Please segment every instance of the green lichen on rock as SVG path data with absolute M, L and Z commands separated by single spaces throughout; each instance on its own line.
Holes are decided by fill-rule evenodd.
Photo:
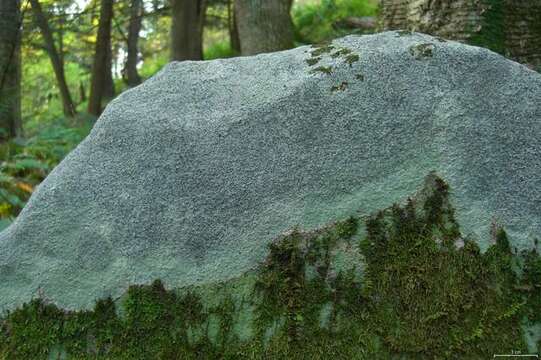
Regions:
M 324 44 L 320 45 L 315 45 L 315 50 L 311 51 L 311 56 L 313 57 L 317 57 L 327 53 L 329 53 L 335 48 L 333 45 L 329 44 Z
M 333 70 L 334 69 L 330 66 L 318 66 L 310 71 L 310 73 L 314 74 L 317 73 L 321 73 L 329 75 L 332 74 Z
M 331 92 L 344 91 L 347 89 L 348 83 L 349 82 L 344 81 L 337 85 L 331 87 Z
M 427 43 L 423 43 L 411 46 L 409 50 L 411 55 L 416 59 L 419 60 L 431 58 L 433 57 L 434 53 L 435 46 L 433 44 Z
M 354 64 L 352 63 L 358 62 L 360 58 L 359 55 L 355 54 L 351 54 L 346 56 L 344 61 L 351 66 Z
M 348 48 L 342 48 L 338 50 L 330 55 L 331 58 L 337 58 L 341 56 L 347 56 L 347 55 L 352 53 L 352 50 Z
M 227 282 L 167 290 L 158 279 L 150 285 L 134 285 L 116 302 L 109 298 L 98 301 L 92 311 L 64 311 L 42 299 L 36 299 L 5 315 L 1 323 L 0 342 L 0 359 L 44 359 L 50 356 L 71 359 L 208 359 L 212 358 L 235 359 L 325 359 L 331 357 L 348 359 L 437 358 L 446 359 L 487 358 L 496 353 L 527 351 L 522 324 L 540 323 L 541 293 L 541 259 L 535 249 L 519 255 L 512 253 L 505 231 L 497 226 L 493 232 L 494 244 L 483 254 L 475 243 L 461 235 L 449 198 L 450 189 L 443 180 L 431 175 L 424 190 L 403 205 L 396 205 L 365 218 L 352 217 L 310 232 L 294 229 L 270 244 L 267 259 L 256 269 Z
M 311 57 L 313 58 L 309 58 L 305 60 L 306 62 L 309 66 L 313 66 L 317 64 L 321 59 L 321 57 Z

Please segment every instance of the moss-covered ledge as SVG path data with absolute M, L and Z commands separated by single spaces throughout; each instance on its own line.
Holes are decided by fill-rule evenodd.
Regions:
M 294 229 L 270 245 L 267 259 L 254 271 L 224 283 L 168 291 L 158 279 L 150 285 L 135 285 L 119 300 L 105 299 L 98 301 L 92 311 L 64 311 L 42 299 L 35 299 L 22 307 L 4 315 L 1 325 L 0 359 L 43 359 L 47 358 L 86 359 L 329 359 L 440 359 L 491 358 L 494 353 L 527 352 L 541 348 L 541 342 L 527 344 L 527 326 L 541 323 L 541 259 L 536 249 L 518 254 L 512 252 L 504 230 L 495 226 L 493 230 L 494 244 L 482 254 L 475 242 L 462 237 L 449 200 L 449 187 L 443 180 L 432 176 L 423 192 L 401 206 L 397 205 L 366 218 L 352 217 L 312 232 L 304 232 Z

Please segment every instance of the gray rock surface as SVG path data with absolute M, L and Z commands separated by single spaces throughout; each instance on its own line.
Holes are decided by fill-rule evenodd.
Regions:
M 426 174 L 434 170 L 450 183 L 463 232 L 476 238 L 484 248 L 488 245 L 490 223 L 495 220 L 506 227 L 515 247 L 533 247 L 533 239 L 541 233 L 541 75 L 489 51 L 424 35 L 389 32 L 370 36 L 348 37 L 335 41 L 332 52 L 322 54 L 319 63 L 310 66 L 313 48 L 305 47 L 278 53 L 216 61 L 172 63 L 141 86 L 126 92 L 109 105 L 90 134 L 51 174 L 39 187 L 17 220 L 0 235 L 0 309 L 12 308 L 40 293 L 68 309 L 92 306 L 94 299 L 122 293 L 128 285 L 160 278 L 170 287 L 229 279 L 253 267 L 265 256 L 267 243 L 296 223 L 308 230 L 358 211 L 367 213 L 404 199 L 420 187 Z

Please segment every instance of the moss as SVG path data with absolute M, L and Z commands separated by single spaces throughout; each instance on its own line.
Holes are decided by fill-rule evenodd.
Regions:
M 431 58 L 434 56 L 434 45 L 429 43 L 423 43 L 411 46 L 409 50 L 411 55 L 416 59 L 419 60 Z
M 329 75 L 332 74 L 333 70 L 331 66 L 320 66 L 316 68 L 315 68 L 310 71 L 310 73 L 315 74 L 313 73 L 318 73 L 318 72 Z
M 352 50 L 348 48 L 341 48 L 330 55 L 331 58 L 337 58 L 341 56 L 346 56 L 352 53 Z
M 355 54 L 351 54 L 346 56 L 344 61 L 351 66 L 354 64 L 352 63 L 358 62 L 360 58 L 359 55 Z
M 363 74 L 361 73 L 357 73 L 355 76 L 356 79 L 362 81 L 364 81 L 365 78 Z
M 332 45 L 328 44 L 324 44 L 322 45 L 318 45 L 314 46 L 315 48 L 315 50 L 311 51 L 311 56 L 313 57 L 317 57 L 327 53 L 330 53 L 335 47 Z
M 331 92 L 344 91 L 347 89 L 348 83 L 349 82 L 344 81 L 337 85 L 331 87 Z
M 41 359 L 60 353 L 71 359 L 193 359 L 210 358 L 233 359 L 298 359 L 355 358 L 359 359 L 428 358 L 450 359 L 491 357 L 495 352 L 526 351 L 521 325 L 524 319 L 533 324 L 540 322 L 541 294 L 541 259 L 535 250 L 524 252 L 520 257 L 512 252 L 505 231 L 499 227 L 494 233 L 495 243 L 483 254 L 475 242 L 462 238 L 449 201 L 450 187 L 442 180 L 433 176 L 422 196 L 378 212 L 362 221 L 354 216 L 312 232 L 302 232 L 297 229 L 270 244 L 267 258 L 256 270 L 222 284 L 167 290 L 159 280 L 149 285 L 133 285 L 118 302 L 122 311 L 117 315 L 116 303 L 110 298 L 98 301 L 93 310 L 69 312 L 37 299 L 6 315 L 1 323 L 0 359 Z M 462 248 L 455 246 L 459 240 L 464 241 Z M 522 266 L 520 276 L 515 270 Z M 350 257 L 353 262 L 341 261 Z
M 527 349 L 520 330 L 520 322 L 523 312 L 523 300 L 513 289 L 515 275 L 510 266 L 511 254 L 508 248 L 504 249 L 503 245 L 491 248 L 483 256 L 474 242 L 467 241 L 462 249 L 440 245 L 433 238 L 434 226 L 441 227 L 446 210 L 445 206 L 448 187 L 439 180 L 440 188 L 430 197 L 425 205 L 431 213 L 421 217 L 417 215 L 412 201 L 405 208 L 393 207 L 390 212 L 392 220 L 390 224 L 384 221 L 384 215 L 380 214 L 369 220 L 367 237 L 360 244 L 367 263 L 366 281 L 371 285 L 365 296 L 372 300 L 370 304 L 371 326 L 384 337 L 385 344 L 395 352 L 429 357 L 462 357 L 481 358 L 493 353 L 497 349 Z M 457 233 L 451 241 L 459 240 Z
M 306 62 L 309 66 L 313 66 L 317 64 L 321 59 L 321 57 L 312 57 L 314 58 L 309 58 L 305 60 Z
M 523 293 L 527 301 L 526 306 L 528 319 L 532 324 L 541 322 L 541 258 L 536 249 L 523 252 L 524 265 L 523 268 L 523 275 L 520 284 L 515 288 Z
M 351 216 L 350 217 L 343 221 L 336 223 L 335 227 L 338 237 L 343 238 L 350 238 L 355 235 L 356 232 L 358 227 L 358 221 L 355 217 Z
M 3 351 L 1 353 L 8 354 L 10 358 L 23 359 L 29 359 L 37 357 L 46 357 L 50 349 L 61 341 L 62 337 L 62 326 L 64 313 L 55 306 L 46 304 L 42 299 L 35 299 L 8 315 L 2 327 L 4 334 L 9 334 L 8 338 L 2 342 Z

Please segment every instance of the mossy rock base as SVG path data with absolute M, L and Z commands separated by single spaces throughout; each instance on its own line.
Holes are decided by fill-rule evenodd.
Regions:
M 224 283 L 166 291 L 159 279 L 150 285 L 133 285 L 122 298 L 98 300 L 92 311 L 64 311 L 42 299 L 36 299 L 16 310 L 4 315 L 0 337 L 0 359 L 39 359 L 44 358 L 87 359 L 329 359 L 440 359 L 491 358 L 494 353 L 503 353 L 536 351 L 541 344 L 527 343 L 524 328 L 541 322 L 541 259 L 535 249 L 518 254 L 512 252 L 504 230 L 495 226 L 493 233 L 494 244 L 483 254 L 476 243 L 462 237 L 448 198 L 448 185 L 434 175 L 419 196 L 363 219 L 352 217 L 313 232 L 304 232 L 294 229 L 270 245 L 268 257 L 257 269 Z

